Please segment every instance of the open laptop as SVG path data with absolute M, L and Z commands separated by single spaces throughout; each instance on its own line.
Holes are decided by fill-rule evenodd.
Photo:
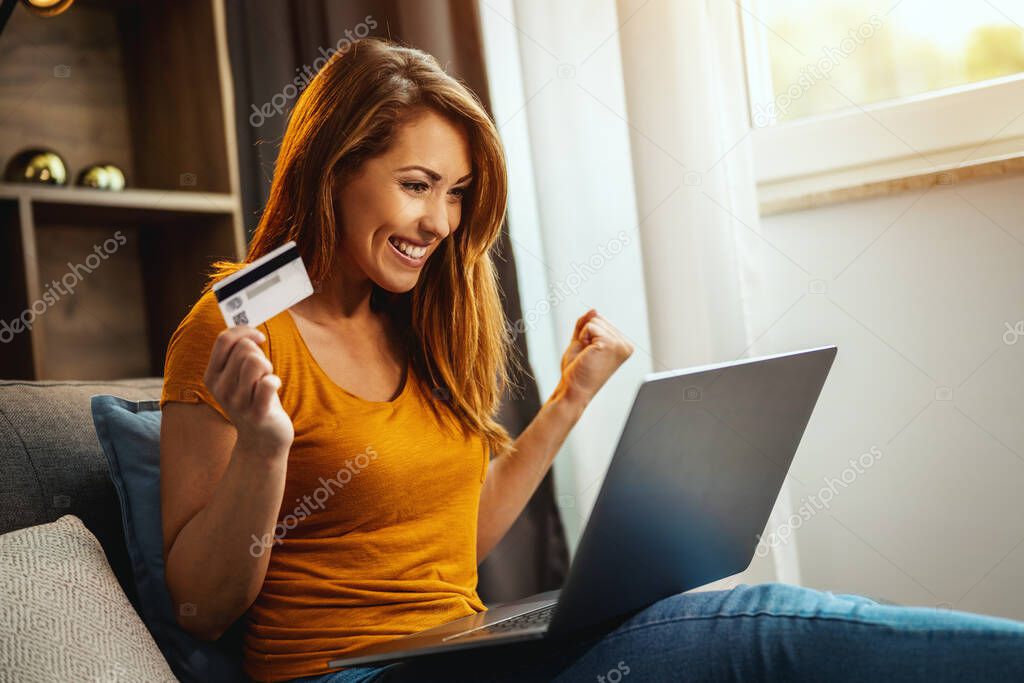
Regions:
M 424 631 L 374 645 L 327 663 L 331 668 L 392 661 L 450 651 L 564 636 L 627 616 L 669 596 L 739 573 L 749 566 L 837 351 L 835 345 L 648 375 L 639 388 L 562 589 L 503 604 Z

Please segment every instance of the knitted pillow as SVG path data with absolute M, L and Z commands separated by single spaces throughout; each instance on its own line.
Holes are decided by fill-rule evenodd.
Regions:
M 121 588 L 108 563 L 101 545 L 77 516 L 65 515 L 54 522 L 26 528 L 0 535 L 0 679 L 39 682 L 100 680 L 177 681 L 153 639 Z

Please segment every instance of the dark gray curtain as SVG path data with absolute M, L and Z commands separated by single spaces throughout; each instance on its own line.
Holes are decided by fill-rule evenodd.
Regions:
M 376 24 L 369 34 L 386 37 L 433 54 L 449 73 L 466 83 L 489 109 L 489 99 L 476 3 L 472 0 L 250 0 L 228 0 L 227 19 L 235 92 L 243 207 L 247 232 L 252 233 L 267 197 L 279 142 L 284 132 L 291 103 L 283 114 L 266 117 L 254 113 L 253 104 L 259 107 L 268 102 L 300 73 L 295 70 L 314 63 L 321 53 L 361 25 Z M 486 602 L 505 601 L 560 587 L 567 573 L 568 552 L 563 528 L 555 502 L 552 474 L 548 473 L 515 525 L 480 567 L 479 593 Z M 517 388 L 506 395 L 498 418 L 514 437 L 520 433 L 538 411 L 541 400 L 526 357 L 525 336 L 517 335 L 515 350 L 520 367 L 513 380 Z M 522 317 L 512 250 L 506 225 L 499 244 L 496 261 L 500 275 L 505 313 L 510 321 Z

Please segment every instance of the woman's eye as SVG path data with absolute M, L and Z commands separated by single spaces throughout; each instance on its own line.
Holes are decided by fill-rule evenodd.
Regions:
M 401 184 L 404 188 L 413 192 L 418 193 L 426 192 L 429 188 L 427 184 L 422 182 L 414 181 L 404 182 Z
M 467 192 L 467 188 L 463 187 L 464 188 L 453 188 L 449 193 L 458 199 L 462 200 L 465 196 Z

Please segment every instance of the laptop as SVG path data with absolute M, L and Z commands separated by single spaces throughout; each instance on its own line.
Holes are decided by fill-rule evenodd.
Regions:
M 646 375 L 638 391 L 562 588 L 508 603 L 416 633 L 370 646 L 329 662 L 329 668 L 382 663 L 427 655 L 540 639 L 562 637 L 626 617 L 664 598 L 737 574 L 749 566 L 838 349 L 836 345 Z

